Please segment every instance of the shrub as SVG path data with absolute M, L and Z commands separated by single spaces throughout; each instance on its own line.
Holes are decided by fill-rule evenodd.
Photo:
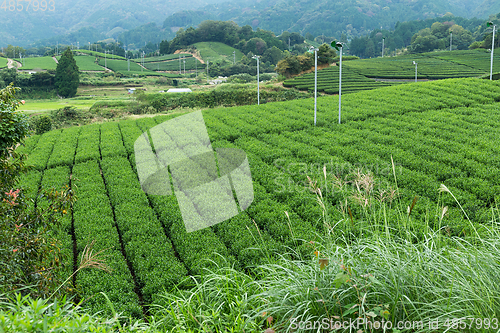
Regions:
M 27 117 L 23 114 L 15 111 L 19 104 L 15 99 L 15 95 L 19 88 L 15 88 L 12 84 L 0 91 L 0 157 L 6 153 L 9 147 L 11 147 L 22 140 L 28 134 L 29 128 Z
M 39 135 L 49 131 L 52 129 L 52 121 L 50 117 L 48 115 L 44 114 L 45 115 L 37 115 L 30 118 L 30 126 L 32 130 L 34 130 L 37 135 Z

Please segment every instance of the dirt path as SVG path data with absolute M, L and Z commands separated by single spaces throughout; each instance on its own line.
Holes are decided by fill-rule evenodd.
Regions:
M 204 60 L 199 56 L 199 54 L 191 52 L 189 52 L 181 50 L 177 50 L 173 53 L 176 54 L 182 53 L 186 54 L 190 54 L 198 60 L 203 64 L 205 64 Z
M 7 61 L 8 59 L 7 67 L 8 69 L 13 68 L 20 68 L 22 66 L 21 63 L 18 62 L 13 60 L 13 59 L 8 58 Z
M 56 57 L 54 55 L 52 58 L 56 63 L 57 65 L 58 63 L 58 61 Z

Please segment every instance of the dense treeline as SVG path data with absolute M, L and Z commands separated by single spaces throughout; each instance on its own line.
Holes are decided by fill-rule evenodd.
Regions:
M 176 37 L 169 42 L 169 53 L 173 53 L 177 50 L 185 48 L 197 42 L 220 42 L 236 48 L 246 54 L 251 53 L 255 55 L 266 55 L 266 51 L 271 50 L 276 53 L 276 49 L 283 51 L 298 44 L 303 44 L 304 38 L 300 34 L 285 32 L 277 38 L 273 32 L 259 29 L 254 31 L 251 26 L 247 25 L 240 27 L 232 21 L 214 21 L 208 20 L 199 24 L 197 28 L 190 27 L 186 29 L 181 29 L 177 32 Z
M 55 96 L 55 70 L 49 70 L 45 72 L 39 72 L 31 74 L 18 73 L 16 69 L 5 69 L 0 71 L 0 89 L 4 88 L 12 83 L 17 87 L 21 88 L 20 92 L 18 92 L 18 96 L 23 98 L 36 96 L 42 94 L 46 96 L 48 92 L 52 92 Z
M 477 47 L 491 47 L 491 29 L 487 29 L 486 20 L 474 18 L 468 19 L 447 14 L 440 18 L 435 18 L 424 20 L 420 20 L 405 22 L 398 22 L 395 26 L 394 30 L 376 29 L 366 36 L 353 38 L 349 45 L 350 53 L 363 58 L 368 58 L 381 56 L 382 50 L 382 41 L 384 38 L 384 54 L 393 54 L 398 50 L 408 48 L 409 51 L 414 53 L 427 52 L 436 49 L 442 49 L 449 48 L 450 44 L 450 32 L 452 32 L 452 49 L 466 49 L 473 44 L 472 48 Z M 495 23 L 497 21 L 496 17 L 491 17 Z
M 322 0 L 318 1 L 309 0 L 295 1 L 291 2 L 286 0 L 267 0 L 257 1 L 243 0 L 235 2 L 227 2 L 222 6 L 213 4 L 197 10 L 193 9 L 178 12 L 166 18 L 163 24 L 166 33 L 178 27 L 185 28 L 198 25 L 205 20 L 232 20 L 241 26 L 249 24 L 254 29 L 258 28 L 273 31 L 277 36 L 283 31 L 299 31 L 303 34 L 309 33 L 315 36 L 325 35 L 338 37 L 342 34 L 346 34 L 349 39 L 367 35 L 375 29 L 392 29 L 397 22 L 432 19 L 439 17 L 446 12 L 450 12 L 457 16 L 470 18 L 477 17 L 485 19 L 488 14 L 498 12 L 500 8 L 498 1 L 470 0 L 431 0 L 394 0 L 390 1 L 382 0 L 360 1 L 353 0 L 335 1 Z M 418 31 L 426 27 L 422 27 L 413 31 L 412 35 Z
M 303 71 L 309 70 L 315 64 L 314 59 L 314 53 L 310 51 L 300 55 L 296 56 L 296 55 L 287 54 L 285 58 L 278 62 L 275 70 L 280 74 L 289 77 L 294 74 L 298 74 Z M 329 64 L 333 62 L 336 56 L 336 52 L 327 44 L 323 44 L 318 48 L 317 55 L 317 63 L 320 65 L 325 64 Z

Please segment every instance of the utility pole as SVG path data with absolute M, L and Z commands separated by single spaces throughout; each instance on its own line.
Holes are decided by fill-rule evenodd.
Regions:
M 315 81 L 314 100 L 314 126 L 316 126 L 316 122 L 317 116 L 316 117 L 317 111 L 317 51 L 320 49 L 312 47 L 311 45 L 309 52 L 310 52 L 314 51 L 315 65 Z
M 340 51 L 340 57 L 339 76 L 339 112 L 338 123 L 341 124 L 341 95 L 342 89 L 341 91 L 342 73 L 342 54 L 343 44 L 340 42 L 332 41 L 331 44 L 331 46 Z
M 384 48 L 385 36 L 382 40 L 382 59 L 384 56 Z
M 339 77 L 339 124 L 341 124 L 341 100 L 342 92 L 341 88 L 342 76 L 342 50 L 343 48 L 341 42 L 340 44 L 340 58 Z
M 258 101 L 258 105 L 260 105 L 260 88 L 259 71 L 259 60 L 260 56 L 254 55 L 252 58 L 257 60 L 257 79 Z
M 452 51 L 452 32 L 450 32 L 450 51 Z
M 494 23 L 490 21 L 487 24 L 487 26 L 493 26 L 492 44 L 491 51 L 490 71 L 490 80 L 492 80 L 493 61 L 494 49 L 494 43 L 495 33 L 496 25 L 492 24 Z
M 207 59 L 207 85 L 209 82 L 209 62 Z
M 233 51 L 233 65 L 235 65 L 235 51 Z

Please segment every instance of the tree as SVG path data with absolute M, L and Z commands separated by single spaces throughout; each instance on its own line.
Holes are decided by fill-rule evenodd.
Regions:
M 327 43 L 321 45 L 318 49 L 317 55 L 318 57 L 318 63 L 321 64 L 332 63 L 334 58 L 336 57 L 336 53 L 334 49 L 332 49 Z
M 274 65 L 276 65 L 283 57 L 283 52 L 279 49 L 277 47 L 273 46 L 272 48 L 267 49 L 264 53 L 262 58 L 263 62 L 269 62 Z
M 55 81 L 55 85 L 59 95 L 66 97 L 73 97 L 76 95 L 77 89 L 79 85 L 79 69 L 71 51 L 68 47 L 64 52 L 58 62 L 56 69 Z
M 160 54 L 163 55 L 168 54 L 169 50 L 169 42 L 166 40 L 162 40 L 160 44 L 159 51 L 160 49 Z

